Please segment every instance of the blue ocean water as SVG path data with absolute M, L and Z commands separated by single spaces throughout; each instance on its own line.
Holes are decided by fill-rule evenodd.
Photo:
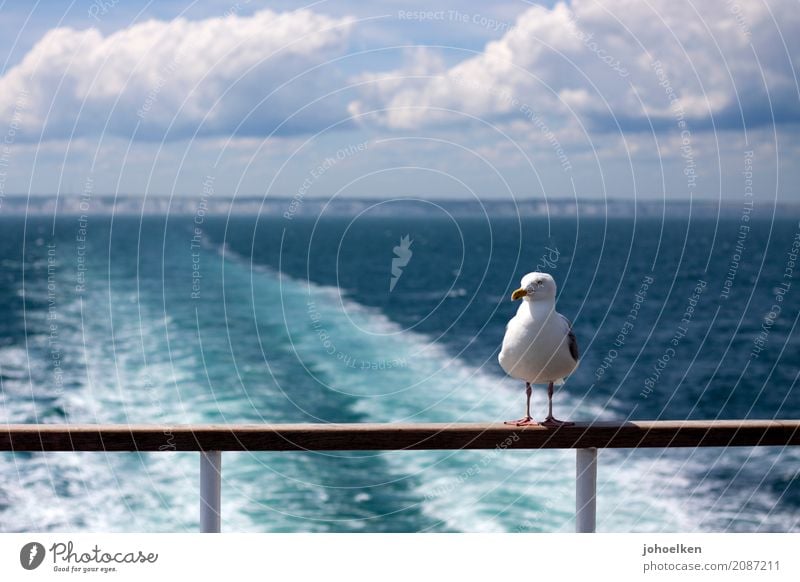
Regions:
M 538 267 L 553 274 L 559 285 L 558 309 L 572 320 L 583 353 L 580 368 L 556 394 L 556 413 L 562 417 L 583 420 L 761 418 L 800 418 L 797 318 L 800 298 L 793 261 L 799 229 L 797 219 L 580 219 L 378 216 L 367 211 L 355 217 L 324 216 L 318 218 L 173 216 L 3 217 L 0 221 L 0 422 L 98 422 L 135 423 L 500 421 L 521 416 L 524 387 L 505 376 L 495 360 L 506 322 L 517 308 L 508 298 L 523 274 Z M 344 453 L 229 453 L 224 456 L 223 529 L 230 531 L 568 531 L 574 528 L 574 453 L 567 451 L 448 451 Z M 800 452 L 779 448 L 600 451 L 598 529 L 602 531 L 797 531 L 800 527 Z M 0 531 L 194 531 L 198 525 L 198 462 L 195 453 L 102 454 L 0 454 Z M 534 392 L 535 416 L 543 416 L 546 395 L 540 386 Z

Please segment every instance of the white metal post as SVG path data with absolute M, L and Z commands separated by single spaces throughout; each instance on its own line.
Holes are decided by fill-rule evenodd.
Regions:
M 219 533 L 221 529 L 221 451 L 201 451 L 200 456 L 200 532 L 205 533 Z
M 576 533 L 594 533 L 596 529 L 596 499 L 597 477 L 597 448 L 592 448 L 576 449 Z

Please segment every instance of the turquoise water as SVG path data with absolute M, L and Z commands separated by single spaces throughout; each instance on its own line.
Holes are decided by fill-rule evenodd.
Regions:
M 752 221 L 743 238 L 740 220 L 580 220 L 377 217 L 366 213 L 356 218 L 251 218 L 117 217 L 2 218 L 0 292 L 0 422 L 360 422 L 497 421 L 520 416 L 525 401 L 521 384 L 505 377 L 495 360 L 506 322 L 516 307 L 507 299 L 521 276 L 539 265 L 559 282 L 559 310 L 572 319 L 582 350 L 581 366 L 556 395 L 557 414 L 573 419 L 800 418 L 797 318 L 800 294 L 789 260 L 798 228 L 796 220 Z M 249 531 L 570 531 L 574 506 L 574 453 L 566 451 L 339 453 L 231 453 L 224 456 L 223 529 Z M 608 531 L 795 531 L 800 529 L 800 452 L 776 448 L 695 450 L 601 451 L 598 529 Z M 102 454 L 0 454 L 0 531 L 191 531 L 197 528 L 198 460 L 194 453 Z M 390 292 L 394 251 L 406 234 L 414 242 Z M 533 399 L 537 417 L 545 410 L 544 392 L 538 386 Z

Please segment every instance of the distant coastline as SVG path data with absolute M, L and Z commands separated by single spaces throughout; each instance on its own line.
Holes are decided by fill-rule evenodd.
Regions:
M 285 218 L 288 222 L 296 218 L 315 218 L 319 216 L 354 216 L 363 213 L 373 216 L 394 216 L 401 215 L 427 217 L 452 215 L 456 216 L 525 217 L 604 218 L 675 218 L 692 216 L 698 218 L 737 217 L 741 212 L 741 202 L 736 200 L 680 200 L 579 199 L 553 198 L 548 200 L 524 198 L 516 200 L 480 200 L 428 198 L 390 201 L 365 198 L 340 198 L 332 201 L 324 198 L 306 198 L 299 202 L 295 198 L 242 196 L 233 198 L 217 194 L 212 197 L 207 196 L 177 195 L 171 198 L 163 195 L 151 195 L 146 198 L 141 195 L 92 195 L 90 200 L 79 194 L 63 194 L 59 197 L 43 195 L 8 195 L 0 199 L 0 216 L 107 215 L 160 216 L 167 215 L 195 215 L 201 207 L 208 217 L 255 216 Z M 765 200 L 755 203 L 753 218 L 771 219 L 786 216 L 798 216 L 800 204 Z

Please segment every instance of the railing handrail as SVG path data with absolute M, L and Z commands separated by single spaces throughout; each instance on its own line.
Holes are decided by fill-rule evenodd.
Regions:
M 177 425 L 0 424 L 0 451 L 84 451 L 107 452 L 142 451 L 200 451 L 200 531 L 219 532 L 221 528 L 222 451 L 432 450 L 475 449 L 578 449 L 576 455 L 576 532 L 594 532 L 596 522 L 597 448 L 772 446 L 800 445 L 800 420 L 788 420 L 641 421 L 577 423 L 571 426 L 551 429 L 540 426 L 519 427 L 493 423 L 467 424 L 235 424 L 224 425 L 204 424 Z
M 540 426 L 518 427 L 495 423 L 343 424 L 190 424 L 186 425 L 28 424 L 0 424 L 0 451 L 103 451 L 304 451 L 361 450 L 438 450 L 507 448 L 512 449 L 571 449 L 600 448 L 770 446 L 800 445 L 800 420 L 694 420 L 690 421 L 641 421 L 577 423 L 573 426 L 550 429 Z

